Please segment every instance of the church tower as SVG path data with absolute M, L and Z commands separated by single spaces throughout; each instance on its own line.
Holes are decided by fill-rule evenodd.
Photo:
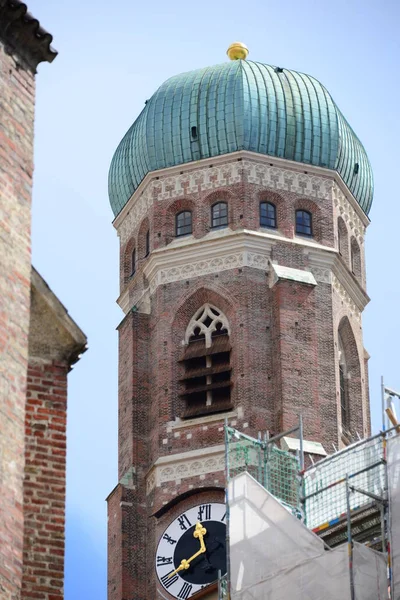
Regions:
M 363 146 L 325 88 L 313 77 L 287 69 L 247 60 L 247 47 L 237 43 L 228 48 L 229 61 L 169 78 L 152 96 L 117 148 L 109 172 L 109 193 L 120 243 L 120 306 L 125 315 L 119 326 L 119 482 L 108 498 L 109 526 L 109 600 L 134 600 L 214 598 L 218 568 L 224 570 L 224 421 L 253 436 L 267 429 L 273 434 L 293 427 L 302 413 L 305 440 L 321 443 L 328 453 L 370 433 L 367 358 L 363 344 L 361 315 L 368 301 L 365 278 L 364 238 L 373 191 L 371 168 Z

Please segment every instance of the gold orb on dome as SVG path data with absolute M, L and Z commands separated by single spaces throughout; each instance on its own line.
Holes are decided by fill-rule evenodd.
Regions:
M 233 42 L 229 47 L 227 51 L 227 53 L 228 57 L 232 60 L 238 60 L 240 59 L 245 60 L 249 52 L 249 51 L 246 45 L 240 42 Z

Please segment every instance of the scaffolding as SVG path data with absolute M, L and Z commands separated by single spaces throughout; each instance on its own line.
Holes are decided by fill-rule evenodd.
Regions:
M 365 440 L 360 441 L 304 469 L 302 425 L 300 418 L 298 427 L 271 438 L 266 434 L 254 438 L 225 425 L 226 457 L 228 523 L 232 502 L 233 484 L 250 487 L 249 482 L 243 483 L 244 474 L 267 495 L 270 508 L 272 498 L 290 518 L 290 527 L 292 531 L 297 521 L 300 528 L 309 532 L 325 548 L 312 559 L 308 557 L 300 569 L 301 560 L 261 577 L 259 586 L 250 591 L 237 590 L 229 596 L 230 566 L 237 578 L 237 549 L 228 535 L 228 549 L 235 554 L 228 557 L 228 574 L 219 580 L 219 599 L 244 600 L 256 598 L 281 599 L 278 581 L 281 576 L 282 596 L 288 597 L 289 574 L 285 570 L 296 572 L 302 581 L 313 581 L 314 576 L 329 580 L 329 574 L 345 564 L 346 577 L 340 577 L 345 589 L 340 597 L 351 600 L 388 599 L 387 588 L 389 583 L 392 600 L 400 600 L 400 438 L 397 425 Z M 278 448 L 280 438 L 294 433 L 299 438 L 299 451 L 296 455 Z M 304 584 L 303 594 L 293 597 L 314 599 L 315 585 L 312 591 Z M 331 598 L 330 590 L 320 591 L 321 595 Z M 251 499 L 241 497 L 242 504 L 251 503 Z M 272 553 L 279 551 L 273 542 L 271 548 Z M 247 575 L 253 566 L 254 560 L 246 568 Z M 263 544 L 267 543 L 267 536 L 264 532 Z M 389 581 L 385 574 L 388 565 Z M 267 529 L 274 531 L 269 522 Z M 257 494 L 253 484 L 252 493 Z M 237 519 L 234 528 L 238 527 Z

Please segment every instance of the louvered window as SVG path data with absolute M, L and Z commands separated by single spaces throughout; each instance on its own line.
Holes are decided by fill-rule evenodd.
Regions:
M 216 308 L 206 303 L 196 314 L 192 319 L 187 330 L 186 339 L 187 345 L 182 360 L 184 367 L 184 374 L 181 380 L 181 396 L 185 402 L 183 418 L 192 418 L 228 410 L 232 408 L 231 399 L 231 348 L 229 338 L 229 327 L 225 316 Z

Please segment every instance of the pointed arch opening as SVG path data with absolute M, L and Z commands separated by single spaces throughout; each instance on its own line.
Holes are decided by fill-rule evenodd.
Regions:
M 356 239 L 352 236 L 351 243 L 351 269 L 353 274 L 360 283 L 362 278 L 361 263 L 361 254 L 359 245 Z
M 346 225 L 342 217 L 339 217 L 337 222 L 338 236 L 338 247 L 339 253 L 342 257 L 348 268 L 349 260 L 349 246 L 348 233 Z
M 338 355 L 339 385 L 340 416 L 340 420 L 342 435 L 342 440 L 348 443 L 354 440 L 357 433 L 363 434 L 362 421 L 362 398 L 361 369 L 360 360 L 355 337 L 348 318 L 344 317 L 340 323 L 338 331 Z
M 231 398 L 231 347 L 229 339 L 230 331 L 228 320 L 221 310 L 215 306 L 206 303 L 192 316 L 185 333 L 185 342 L 186 346 L 182 360 L 184 368 L 184 374 L 181 380 L 182 388 L 180 395 L 185 400 L 185 410 L 182 418 L 193 418 L 232 409 Z

